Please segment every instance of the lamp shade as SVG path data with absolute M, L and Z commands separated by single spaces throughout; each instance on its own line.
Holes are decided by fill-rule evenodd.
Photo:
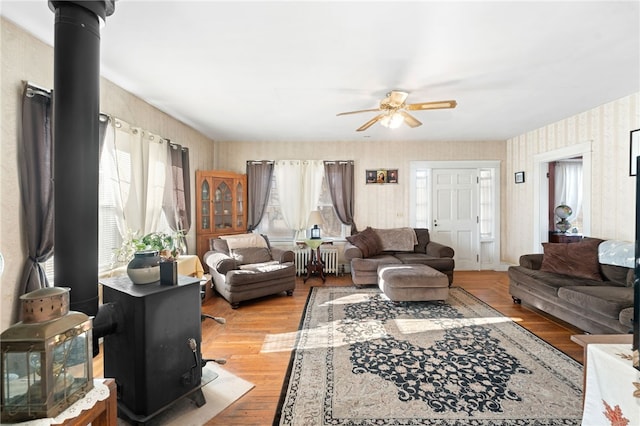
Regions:
M 315 225 L 320 225 L 324 223 L 323 220 L 321 213 L 319 210 L 315 210 L 311 212 L 309 216 L 307 226 L 311 227 Z

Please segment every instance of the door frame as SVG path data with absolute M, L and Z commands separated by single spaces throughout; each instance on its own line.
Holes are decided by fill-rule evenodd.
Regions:
M 433 217 L 431 208 L 433 198 L 432 169 L 494 169 L 495 180 L 494 181 L 494 198 L 493 202 L 495 219 L 494 224 L 494 237 L 491 242 L 493 247 L 492 254 L 492 263 L 483 262 L 482 255 L 483 241 L 486 245 L 487 241 L 480 238 L 480 234 L 479 227 L 477 238 L 481 258 L 479 263 L 481 269 L 491 269 L 496 270 L 500 269 L 501 251 L 501 238 L 500 234 L 501 226 L 501 160 L 461 160 L 457 161 L 410 161 L 409 215 L 410 225 L 416 227 L 416 206 L 413 200 L 416 200 L 417 192 L 415 183 L 418 170 L 426 170 L 428 182 L 427 201 L 429 208 L 427 215 L 427 222 L 433 224 Z M 476 198 L 478 204 L 480 201 L 479 193 Z M 478 206 L 478 212 L 480 212 L 479 205 Z
M 583 190 L 582 206 L 583 224 L 582 234 L 588 236 L 591 232 L 591 181 L 592 159 L 592 141 L 588 141 L 558 149 L 534 155 L 533 182 L 534 206 L 533 211 L 534 215 L 533 222 L 533 242 L 532 253 L 542 253 L 542 242 L 548 242 L 549 222 L 548 218 L 549 206 L 549 189 L 548 177 L 549 163 L 560 160 L 581 156 L 583 163 L 583 180 L 582 184 Z

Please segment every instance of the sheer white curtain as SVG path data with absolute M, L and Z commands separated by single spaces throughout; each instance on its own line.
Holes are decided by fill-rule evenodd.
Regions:
M 322 180 L 324 176 L 324 165 L 322 160 L 280 160 L 275 162 L 274 169 L 274 174 L 278 191 L 283 218 L 289 228 L 295 231 L 295 240 L 306 238 L 307 219 L 311 211 L 317 208 L 321 190 Z
M 156 230 L 160 219 L 166 176 L 165 171 L 168 158 L 167 142 L 157 135 L 132 126 L 121 120 L 113 118 L 113 124 L 107 133 L 103 155 L 106 183 L 110 185 L 114 196 L 115 212 L 118 230 L 124 239 L 128 232 L 138 232 L 142 235 Z
M 556 162 L 555 171 L 555 207 L 562 204 L 568 205 L 572 210 L 572 215 L 567 220 L 572 223 L 580 214 L 582 207 L 582 161 L 576 160 L 577 161 L 570 160 L 566 161 L 560 161 Z

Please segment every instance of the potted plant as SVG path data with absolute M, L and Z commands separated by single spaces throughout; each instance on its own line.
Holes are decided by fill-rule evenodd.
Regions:
M 136 252 L 154 250 L 164 259 L 176 259 L 182 251 L 185 236 L 184 231 L 180 230 L 172 233 L 160 232 L 152 232 L 140 237 L 137 232 L 129 232 L 128 236 L 124 239 L 122 244 L 115 254 L 116 262 L 121 263 L 126 263 L 132 260 Z

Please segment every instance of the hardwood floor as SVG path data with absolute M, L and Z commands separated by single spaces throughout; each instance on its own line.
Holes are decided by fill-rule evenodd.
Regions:
M 348 286 L 353 285 L 349 275 L 342 277 L 329 276 L 324 284 L 317 278 L 309 279 L 306 284 L 299 277 L 293 297 L 279 295 L 241 304 L 239 309 L 234 310 L 220 297 L 214 297 L 206 301 L 202 307 L 203 313 L 226 318 L 226 324 L 221 325 L 209 319 L 203 322 L 202 350 L 204 358 L 225 358 L 227 362 L 224 368 L 234 374 L 255 384 L 253 389 L 213 419 L 206 425 L 270 425 L 273 420 L 290 357 L 290 342 L 294 340 L 310 287 L 315 286 Z M 506 272 L 484 271 L 455 271 L 454 276 L 454 285 L 463 288 L 576 360 L 582 362 L 583 348 L 570 340 L 571 334 L 582 334 L 581 330 L 542 314 L 529 307 L 514 304 L 508 292 L 508 278 Z M 102 377 L 101 356 L 94 359 L 94 377 Z M 262 352 L 265 338 L 270 340 L 270 351 Z

